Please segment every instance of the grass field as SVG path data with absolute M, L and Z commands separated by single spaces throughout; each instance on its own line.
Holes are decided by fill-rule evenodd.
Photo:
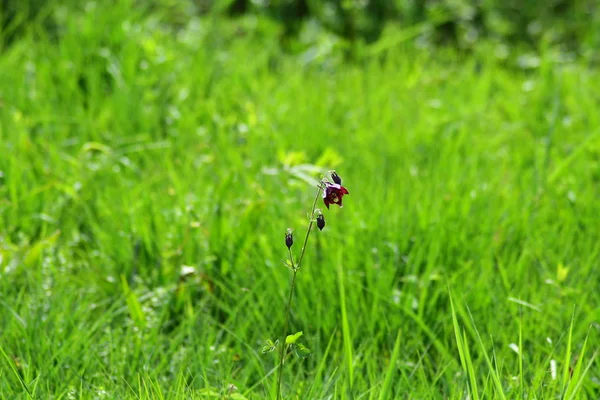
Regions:
M 469 55 L 447 49 L 417 49 L 410 40 L 378 48 L 359 60 L 345 62 L 337 43 L 326 37 L 301 54 L 283 53 L 274 34 L 278 28 L 260 18 L 231 21 L 179 18 L 179 26 L 163 25 L 161 10 L 139 11 L 122 2 L 113 7 L 58 8 L 53 11 L 62 24 L 55 36 L 45 33 L 39 20 L 0 54 L 0 397 L 8 399 L 205 399 L 275 399 L 278 355 L 260 353 L 265 341 L 281 337 L 291 274 L 280 261 L 288 256 L 283 233 L 291 226 L 302 237 L 319 173 L 335 168 L 350 192 L 341 208 L 325 209 L 326 229 L 313 232 L 298 279 L 291 317 L 291 330 L 298 331 L 313 354 L 304 360 L 290 358 L 284 371 L 284 394 L 287 399 L 596 399 L 600 398 L 599 338 L 600 72 L 581 60 L 562 61 L 552 48 L 545 49 L 524 68 L 494 56 L 494 48 L 484 43 Z

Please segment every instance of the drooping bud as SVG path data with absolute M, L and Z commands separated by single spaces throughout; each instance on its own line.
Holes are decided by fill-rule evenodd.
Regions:
M 318 213 L 316 220 L 317 222 L 317 226 L 321 231 L 325 226 L 325 219 L 323 214 L 319 211 L 319 215 Z
M 285 243 L 288 248 L 289 250 L 293 244 L 293 236 L 291 228 L 288 228 L 286 233 L 285 236 Z
M 335 184 L 341 185 L 342 180 L 340 176 L 334 171 L 331 172 L 331 177 Z

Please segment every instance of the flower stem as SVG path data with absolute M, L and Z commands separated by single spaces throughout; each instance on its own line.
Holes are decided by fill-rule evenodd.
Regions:
M 320 186 L 313 202 L 309 223 L 300 256 L 296 265 L 294 262 L 291 248 L 288 248 L 290 261 L 292 267 L 293 273 L 287 305 L 283 337 L 281 348 L 281 353 L 279 367 L 277 394 L 277 399 L 280 400 L 282 396 L 281 390 L 284 360 L 286 351 L 287 351 L 286 341 L 288 333 L 289 321 L 291 307 L 297 274 L 304 256 L 308 239 L 310 235 L 314 221 L 315 207 L 322 189 Z
M 295 267 L 296 270 L 299 269 L 304 256 L 307 243 L 314 221 L 314 216 L 316 204 L 322 189 L 320 186 L 313 202 L 312 208 L 309 225 L 307 231 L 304 241 L 300 256 L 297 264 Z
M 289 296 L 286 311 L 286 318 L 285 322 L 284 333 L 281 348 L 281 353 L 279 367 L 277 397 L 279 399 L 281 399 L 281 392 L 282 376 L 285 353 L 287 352 L 286 340 L 288 333 L 288 328 L 290 311 L 294 288 L 298 270 L 294 269 L 293 274 Z

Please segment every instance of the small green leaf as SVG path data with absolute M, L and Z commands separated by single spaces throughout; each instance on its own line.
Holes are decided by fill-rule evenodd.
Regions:
M 311 355 L 311 350 L 309 349 L 301 343 L 299 343 L 294 345 L 294 353 L 300 358 L 306 358 Z
M 569 272 L 569 268 L 564 266 L 564 264 L 563 263 L 559 263 L 557 267 L 557 278 L 558 282 L 562 282 L 566 280 L 567 277 Z
M 290 345 L 295 343 L 303 334 L 303 332 L 301 331 L 292 335 L 288 335 L 286 338 L 286 342 L 285 340 L 286 345 Z
M 262 351 L 263 354 L 271 352 L 275 350 L 279 342 L 279 340 L 278 340 L 274 343 L 272 340 L 268 339 L 267 341 L 266 339 L 266 344 L 267 345 L 263 346 Z

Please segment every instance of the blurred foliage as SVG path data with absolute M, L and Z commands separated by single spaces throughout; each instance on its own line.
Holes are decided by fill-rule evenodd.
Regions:
M 231 14 L 254 13 L 265 14 L 280 21 L 286 28 L 286 33 L 297 33 L 301 22 L 308 18 L 315 19 L 329 30 L 351 41 L 360 40 L 371 42 L 379 38 L 386 24 L 392 24 L 405 28 L 421 24 L 432 24 L 434 28 L 422 39 L 433 44 L 450 43 L 467 49 L 481 38 L 492 38 L 508 43 L 522 42 L 536 44 L 542 39 L 554 44 L 563 44 L 575 49 L 583 45 L 587 47 L 597 47 L 600 43 L 600 2 L 593 0 L 559 0 L 537 1 L 505 0 L 319 0 L 233 0 L 229 8 Z
M 523 44 L 535 47 L 541 44 L 561 46 L 564 50 L 591 51 L 600 45 L 600 3 L 596 0 L 558 0 L 536 1 L 506 0 L 146 0 L 121 0 L 148 12 L 160 11 L 166 22 L 177 26 L 182 24 L 193 15 L 225 14 L 231 17 L 250 15 L 267 17 L 280 23 L 283 28 L 281 37 L 287 43 L 293 42 L 302 32 L 308 20 L 350 43 L 364 42 L 370 43 L 379 39 L 387 26 L 403 30 L 418 26 L 427 27 L 417 37 L 421 45 L 451 44 L 467 50 L 483 38 L 507 45 Z M 2 40 L 9 43 L 16 34 L 24 33 L 28 21 L 42 18 L 45 28 L 57 29 L 50 10 L 58 6 L 85 7 L 89 2 L 78 2 L 70 0 L 0 0 L 0 25 L 2 29 Z

